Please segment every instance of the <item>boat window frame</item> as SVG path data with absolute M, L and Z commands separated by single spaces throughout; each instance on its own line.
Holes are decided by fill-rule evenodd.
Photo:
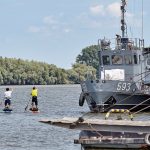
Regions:
M 109 65 L 111 64 L 111 60 L 109 55 L 102 55 L 102 61 L 103 65 Z M 107 57 L 105 60 L 108 62 L 106 63 L 108 64 L 104 63 L 104 57 Z M 108 58 L 109 58 L 109 63 L 106 59 Z
M 135 65 L 136 64 L 137 66 L 138 62 L 138 58 L 136 54 L 133 55 L 133 61 Z M 135 60 L 135 58 L 136 58 L 136 59 Z M 135 62 L 136 62 L 137 63 L 135 63 Z
M 141 55 L 139 55 L 139 65 L 141 62 Z
M 123 65 L 123 59 L 123 55 L 118 55 L 117 53 L 117 55 L 113 54 L 112 56 L 111 54 L 111 61 L 112 65 Z M 115 61 L 117 62 L 113 63 L 114 58 L 112 57 L 117 56 L 118 58 L 118 56 L 122 59 L 118 60 L 117 60 Z M 121 60 L 122 62 L 120 63 L 116 63 L 119 62 Z M 117 59 L 117 58 L 116 57 L 116 59 Z
M 133 63 L 132 55 L 129 54 L 124 55 L 125 65 L 132 65 Z M 127 63 L 127 61 L 130 61 Z M 129 57 L 130 57 L 130 58 Z M 129 59 L 128 59 L 129 58 Z M 127 60 L 128 59 L 128 60 Z M 130 60 L 129 60 L 130 59 Z

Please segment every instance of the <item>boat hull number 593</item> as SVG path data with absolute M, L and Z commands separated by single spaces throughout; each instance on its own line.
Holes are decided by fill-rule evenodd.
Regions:
M 120 81 L 117 85 L 117 91 L 130 91 L 131 87 L 131 83 L 121 82 Z

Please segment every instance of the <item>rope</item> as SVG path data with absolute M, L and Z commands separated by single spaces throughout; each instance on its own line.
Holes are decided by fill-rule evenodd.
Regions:
M 92 126 L 89 122 L 88 124 L 91 128 L 92 129 L 101 137 L 103 137 L 103 135 L 101 134 L 94 128 Z
M 129 98 L 133 96 L 133 94 L 119 101 L 119 103 L 124 101 Z M 114 104 L 108 107 L 109 108 L 104 109 L 104 112 L 109 109 L 115 106 L 117 104 Z M 116 95 L 116 94 L 115 93 L 115 95 Z M 114 96 L 114 95 L 113 94 L 113 96 Z
M 133 93 L 129 96 L 118 102 L 120 103 L 133 96 L 135 92 L 134 90 Z M 108 107 L 109 108 L 104 109 L 104 112 L 116 105 L 117 104 L 114 104 Z M 138 80 L 132 84 L 130 85 L 132 86 L 137 83 L 137 82 L 142 80 L 142 78 L 140 79 Z M 144 78 L 149 75 L 150 75 L 150 73 L 149 73 L 143 77 Z M 116 93 L 113 95 L 111 96 L 114 96 L 116 95 Z M 141 74 L 142 74 L 142 73 L 141 72 Z
M 136 105 L 130 109 L 128 110 L 131 110 L 135 108 L 149 100 L 150 100 L 150 98 L 147 99 L 140 103 Z
M 101 134 L 94 128 L 92 126 L 89 122 L 88 124 L 91 129 L 93 129 L 92 133 L 94 131 L 101 137 L 103 137 L 103 135 Z M 83 120 L 83 122 L 88 119 L 94 116 L 90 116 L 85 119 L 83 119 L 84 118 L 82 117 L 86 115 L 90 112 L 88 112 L 84 113 L 81 117 L 78 118 L 82 118 Z M 77 122 L 79 119 L 76 121 Z M 94 115 L 95 117 L 95 114 Z M 74 121 L 74 123 L 75 123 L 75 122 Z M 79 123 L 80 123 L 80 122 L 79 121 Z M 82 147 L 81 146 L 81 148 L 82 148 Z
M 149 72 L 150 71 L 147 71 L 137 74 L 136 73 L 133 77 L 139 76 L 145 73 Z
M 138 113 L 150 107 L 150 106 L 148 106 L 144 108 L 139 110 L 140 111 L 138 111 L 134 113 L 133 114 L 133 115 Z

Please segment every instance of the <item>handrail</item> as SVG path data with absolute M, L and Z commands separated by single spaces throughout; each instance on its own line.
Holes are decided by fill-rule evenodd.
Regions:
M 129 110 L 127 109 L 111 109 L 110 111 L 106 113 L 105 118 L 106 121 L 110 115 L 110 113 L 128 113 L 130 119 L 133 121 L 133 116 Z M 122 120 L 122 118 L 118 118 L 118 120 Z

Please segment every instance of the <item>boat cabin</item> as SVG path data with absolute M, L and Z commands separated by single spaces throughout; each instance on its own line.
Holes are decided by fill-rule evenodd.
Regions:
M 145 64 L 146 62 L 143 54 L 144 42 L 143 40 L 137 39 L 121 38 L 120 36 L 116 35 L 117 37 L 115 40 L 115 44 L 114 49 L 110 47 L 113 47 L 114 46 L 111 46 L 111 42 L 105 39 L 99 41 L 100 50 L 99 53 L 99 59 L 100 69 L 99 67 L 100 73 L 100 78 L 103 80 L 113 80 L 132 81 L 137 81 L 141 79 L 141 76 L 145 76 L 146 75 L 141 73 L 145 72 Z

